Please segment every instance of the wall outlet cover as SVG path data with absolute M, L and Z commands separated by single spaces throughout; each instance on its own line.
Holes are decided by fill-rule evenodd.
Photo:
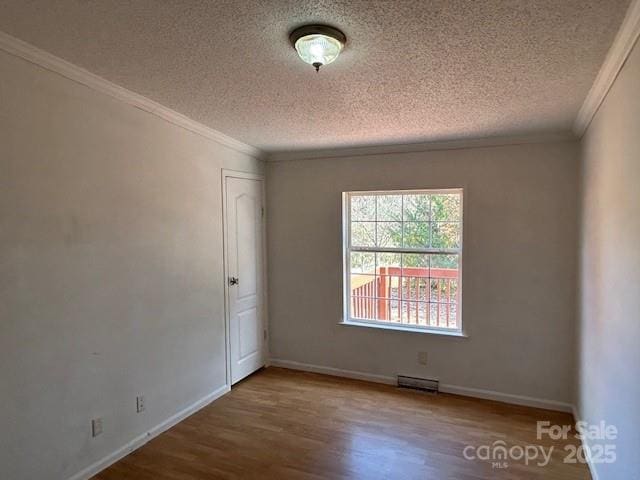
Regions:
M 428 359 L 427 352 L 418 352 L 418 363 L 422 365 L 427 365 Z
M 97 419 L 93 419 L 91 423 L 92 427 L 92 436 L 95 437 L 103 433 L 103 422 L 102 418 L 95 418 Z
M 144 396 L 137 396 L 136 399 L 136 405 L 137 413 L 140 413 L 145 411 Z

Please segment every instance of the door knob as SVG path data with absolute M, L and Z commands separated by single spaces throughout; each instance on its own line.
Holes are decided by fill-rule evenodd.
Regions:
M 229 277 L 229 284 L 233 286 L 234 285 L 238 285 L 239 283 L 239 279 L 236 277 Z

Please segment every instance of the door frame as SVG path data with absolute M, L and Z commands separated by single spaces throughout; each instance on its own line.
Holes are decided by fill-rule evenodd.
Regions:
M 267 248 L 266 225 L 267 214 L 266 203 L 266 183 L 264 174 L 228 169 L 222 169 L 221 179 L 222 185 L 222 197 L 223 267 L 224 304 L 225 334 L 226 384 L 229 389 L 232 385 L 231 369 L 230 318 L 230 307 L 228 278 L 229 274 L 228 251 L 228 244 L 227 235 L 228 229 L 227 206 L 227 178 L 236 178 L 260 181 L 262 185 L 262 206 L 263 210 L 262 221 L 262 299 L 263 305 L 261 319 L 263 330 L 263 364 L 268 367 L 269 353 L 268 317 L 267 282 Z

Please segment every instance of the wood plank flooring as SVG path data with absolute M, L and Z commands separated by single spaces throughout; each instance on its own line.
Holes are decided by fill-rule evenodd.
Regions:
M 446 394 L 435 395 L 399 389 L 395 387 L 271 367 L 256 373 L 234 387 L 232 391 L 94 477 L 98 480 L 309 479 L 432 479 L 437 480 L 512 479 L 546 479 L 575 480 L 591 478 L 586 465 L 564 463 L 566 445 L 580 445 L 573 437 L 567 441 L 536 440 L 536 420 L 548 420 L 553 424 L 568 425 L 573 423 L 572 415 Z M 464 459 L 463 452 L 465 446 L 491 445 L 498 440 L 504 441 L 508 448 L 518 445 L 540 445 L 554 448 L 550 463 L 544 467 L 519 461 L 508 461 L 507 468 L 494 468 L 490 461 Z

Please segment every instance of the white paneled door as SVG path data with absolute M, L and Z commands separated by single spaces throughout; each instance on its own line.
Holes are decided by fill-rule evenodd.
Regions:
M 231 385 L 265 365 L 265 345 L 263 265 L 263 183 L 262 179 L 225 176 L 226 188 L 226 237 L 225 241 L 227 264 L 227 306 L 229 314 L 229 349 Z

